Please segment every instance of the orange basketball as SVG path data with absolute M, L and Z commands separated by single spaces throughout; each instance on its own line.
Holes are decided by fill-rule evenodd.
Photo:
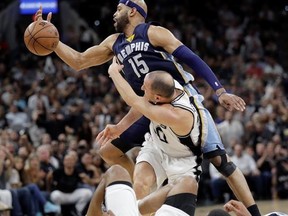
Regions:
M 49 54 L 53 52 L 57 46 L 59 41 L 59 34 L 57 28 L 51 23 L 44 20 L 39 20 L 31 23 L 26 29 L 24 33 L 24 40 L 25 44 L 29 51 L 36 55 L 40 56 L 44 56 Z

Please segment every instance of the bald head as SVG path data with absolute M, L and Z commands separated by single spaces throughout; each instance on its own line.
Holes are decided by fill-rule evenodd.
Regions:
M 147 80 L 148 78 L 151 82 L 151 89 L 155 95 L 156 94 L 157 94 L 163 97 L 168 98 L 172 97 L 174 92 L 175 86 L 174 80 L 172 76 L 168 73 L 164 71 L 155 71 L 148 74 L 147 75 Z

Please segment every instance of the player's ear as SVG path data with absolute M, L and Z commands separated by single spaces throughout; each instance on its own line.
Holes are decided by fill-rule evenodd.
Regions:
M 161 96 L 159 95 L 155 95 L 155 101 L 158 102 L 156 103 L 161 102 Z
M 132 16 L 135 16 L 136 12 L 137 14 L 137 9 L 133 7 L 133 8 L 130 9 L 130 14 L 128 15 Z

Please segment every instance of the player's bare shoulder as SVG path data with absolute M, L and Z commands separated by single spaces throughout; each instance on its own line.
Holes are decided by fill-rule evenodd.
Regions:
M 114 33 L 116 34 L 112 34 L 106 38 L 106 39 L 101 42 L 102 47 L 103 46 L 107 46 L 106 47 L 112 50 L 112 48 L 115 42 L 119 35 L 119 33 Z
M 156 47 L 163 47 L 166 51 L 170 53 L 174 51 L 181 43 L 172 33 L 171 31 L 170 31 L 166 28 L 162 26 L 151 25 L 148 30 L 148 37 L 151 44 Z
M 170 31 L 166 28 L 162 26 L 156 25 L 151 24 L 149 27 L 148 32 L 148 37 L 151 38 L 151 37 L 153 38 L 157 36 L 159 36 L 161 39 L 161 35 L 158 35 L 162 33 L 166 34 L 166 33 Z

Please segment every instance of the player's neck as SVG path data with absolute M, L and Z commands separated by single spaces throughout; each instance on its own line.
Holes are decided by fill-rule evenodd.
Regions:
M 174 92 L 173 97 L 172 95 L 171 101 L 175 100 L 179 95 L 183 93 L 183 91 L 179 89 L 175 89 Z
M 142 23 L 143 23 L 142 21 L 138 21 L 136 22 L 130 22 L 127 26 L 124 31 L 124 33 L 126 37 L 127 38 L 128 38 L 135 33 L 134 32 L 134 31 L 137 26 Z
M 162 99 L 161 104 L 166 104 L 170 103 L 178 97 L 183 91 L 179 89 L 175 89 L 173 95 L 169 98 L 164 98 Z M 159 104 L 160 104 L 160 103 L 156 103 Z

